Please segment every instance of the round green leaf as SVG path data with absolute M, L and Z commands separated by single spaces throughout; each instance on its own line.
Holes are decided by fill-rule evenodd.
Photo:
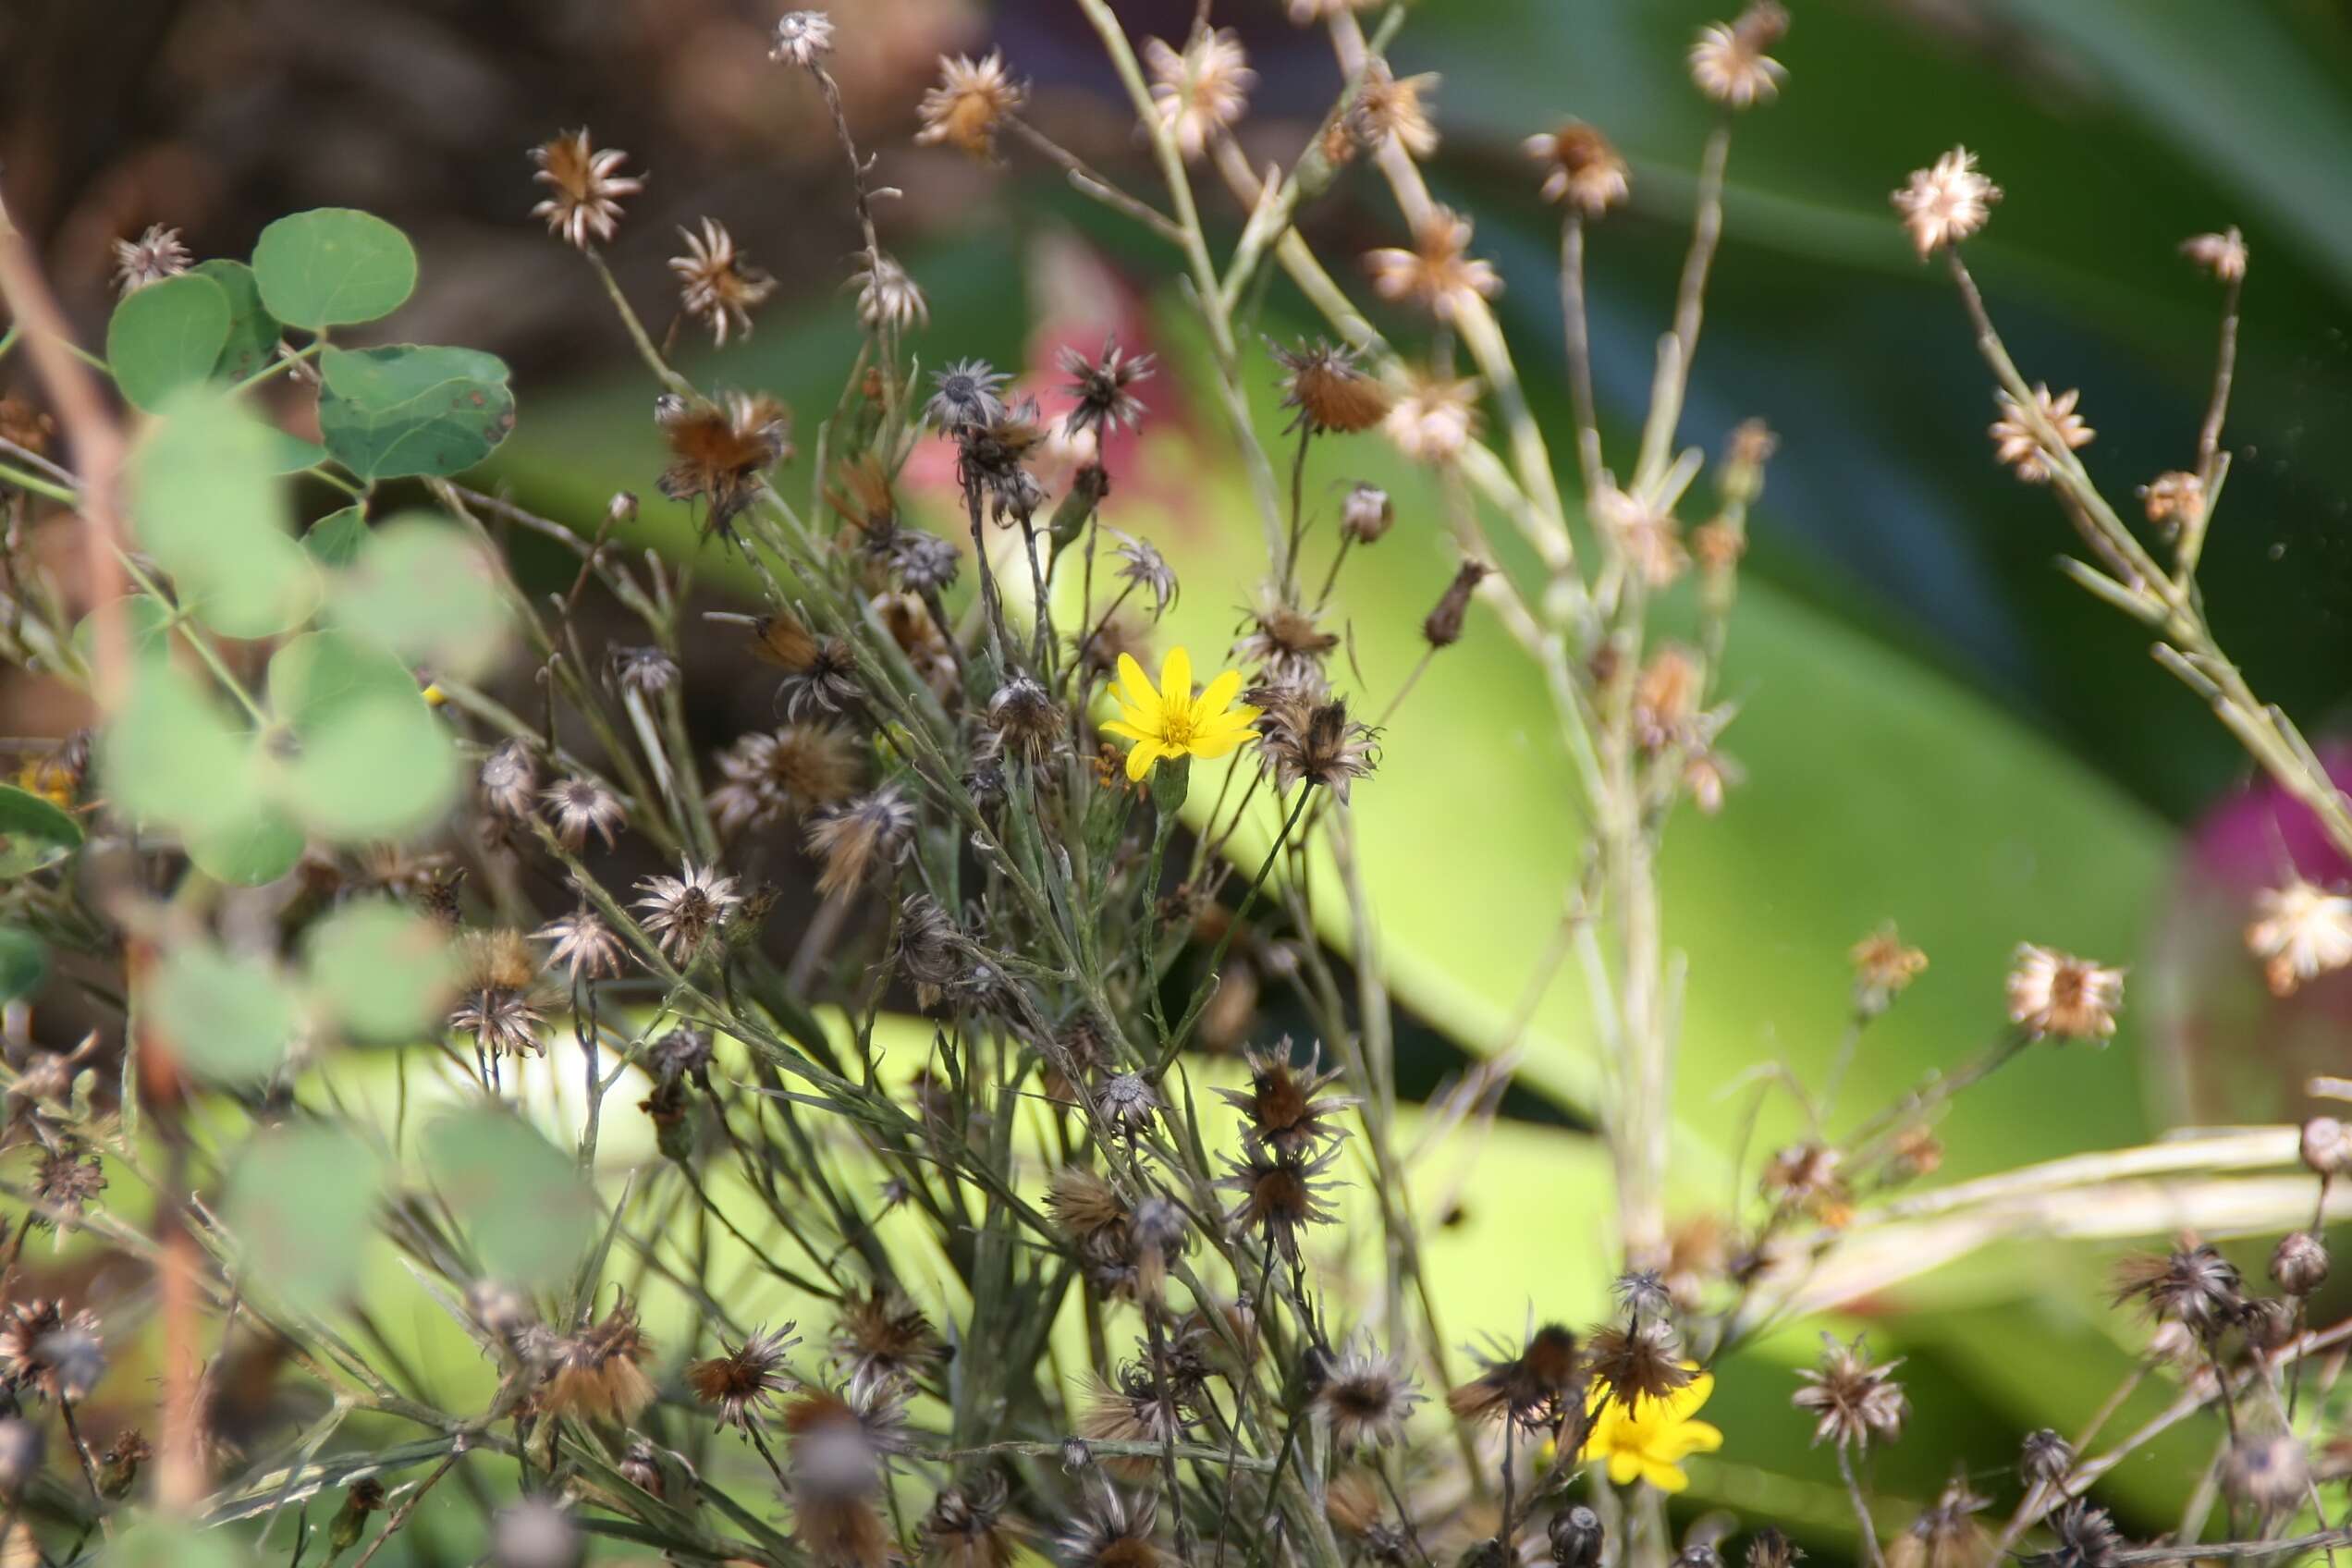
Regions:
M 300 827 L 276 807 L 264 806 L 245 820 L 189 837 L 185 848 L 199 869 L 221 882 L 256 888 L 276 880 L 295 866 L 307 842 Z
M 330 456 L 324 446 L 274 428 L 271 433 L 270 460 L 272 472 L 282 475 L 302 472 L 326 460 Z
M 262 302 L 279 321 L 312 330 L 379 319 L 407 300 L 418 277 L 415 251 L 402 231 L 383 220 L 357 210 L 328 208 L 293 214 L 270 224 L 260 236 L 251 260 Z
M 342 704 L 306 736 L 286 771 L 286 799 L 316 831 L 345 841 L 407 838 L 435 824 L 457 799 L 459 779 L 456 752 L 413 683 L 400 696 L 367 695 Z
M 142 658 L 168 650 L 172 620 L 171 609 L 151 594 L 132 594 L 114 602 L 124 621 L 126 639 L 133 657 Z M 79 621 L 71 637 L 74 648 L 86 663 L 97 663 L 97 615 L 94 611 Z
M 216 258 L 199 263 L 191 272 L 209 279 L 220 288 L 231 308 L 227 337 L 211 371 L 214 378 L 239 383 L 270 365 L 282 334 L 282 325 L 263 306 L 254 273 L 244 263 Z
M 426 515 L 410 514 L 386 521 L 368 534 L 352 568 L 337 586 L 327 613 L 336 623 L 388 647 L 408 664 L 466 680 L 494 665 L 504 648 L 510 619 L 496 585 L 496 566 L 474 542 L 447 523 Z
M 190 611 L 214 630 L 228 637 L 251 640 L 277 635 L 305 621 L 318 606 L 324 584 L 314 558 L 288 535 L 265 533 L 247 541 L 238 562 L 223 561 L 199 574 L 180 575 Z
M 19 928 L 0 928 L 0 1002 L 9 1002 L 31 997 L 37 992 L 48 974 L 47 946 L 38 937 Z
M 102 780 L 111 801 L 136 819 L 176 827 L 193 837 L 226 830 L 249 818 L 260 799 L 251 738 L 233 725 L 194 677 L 163 660 L 141 663 L 123 714 L 100 732 L 98 753 Z
M 359 476 L 372 480 L 406 476 L 454 474 L 481 461 L 508 435 L 515 420 L 508 367 L 495 356 L 472 349 L 404 345 L 358 350 L 326 349 L 322 356 L 319 414 L 322 435 L 331 455 Z
M 275 434 L 217 387 L 189 387 L 171 396 L 131 455 L 131 516 L 141 540 L 175 579 L 199 618 L 228 635 L 250 637 L 283 631 L 312 607 L 318 586 L 310 558 L 291 546 Z
M 212 279 L 192 273 L 167 278 L 135 290 L 118 303 L 109 323 L 106 345 L 107 360 L 124 397 L 137 408 L 153 412 L 175 392 L 210 377 L 231 334 L 233 307 L 223 288 Z
M 306 970 L 314 1005 L 335 1020 L 350 1038 L 372 1043 L 398 1043 L 415 1039 L 439 1023 L 457 981 L 455 957 L 443 928 L 430 919 L 388 899 L 372 898 L 349 902 L 312 928 L 305 942 Z
M 227 1226 L 242 1249 L 252 1278 L 300 1309 L 315 1312 L 335 1306 L 357 1282 L 383 1183 L 383 1168 L 374 1149 L 347 1133 L 310 1124 L 276 1129 L 263 1133 L 249 1146 L 230 1175 L 226 1208 Z
M 55 865 L 69 857 L 82 843 L 83 832 L 76 819 L 49 801 L 15 786 L 0 786 L 0 880 L 11 879 Z
M 351 565 L 369 534 L 363 512 L 359 506 L 339 509 L 317 520 L 302 536 L 301 543 L 323 566 L 336 567 Z
M 165 959 L 148 1000 L 147 1016 L 166 1032 L 182 1060 L 198 1075 L 219 1082 L 245 1082 L 265 1077 L 278 1067 L 300 1022 L 294 997 L 267 960 L 255 955 L 230 953 L 208 942 L 180 946 Z
M 595 1228 L 595 1200 L 570 1160 L 527 1123 L 502 1110 L 478 1109 L 451 1114 L 430 1124 L 424 1133 L 424 1152 L 435 1183 L 475 1243 L 484 1268 L 502 1280 L 525 1288 L 556 1284 L 567 1278 Z
M 314 734 L 351 705 L 371 697 L 399 698 L 422 707 L 422 698 L 415 680 L 398 660 L 378 646 L 339 631 L 308 633 L 289 641 L 270 659 L 265 688 L 271 709 L 305 739 Z

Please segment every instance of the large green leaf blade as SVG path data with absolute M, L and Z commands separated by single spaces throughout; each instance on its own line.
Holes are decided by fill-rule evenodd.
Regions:
M 322 358 L 321 431 L 329 452 L 355 473 L 370 480 L 458 473 L 485 459 L 514 427 L 514 402 L 506 365 L 494 355 L 467 349 L 397 346 L 360 350 L 327 349 Z
M 209 378 L 229 338 L 232 326 L 232 304 L 227 293 L 213 278 L 190 273 L 145 285 L 122 299 L 109 321 L 106 341 L 107 360 L 124 397 L 136 407 L 151 412 L 160 410 L 175 392 Z
M 292 214 L 271 223 L 261 234 L 251 259 L 261 301 L 278 321 L 313 330 L 375 320 L 397 309 L 412 293 L 417 278 L 416 254 L 408 239 L 395 226 L 358 210 L 329 208 Z

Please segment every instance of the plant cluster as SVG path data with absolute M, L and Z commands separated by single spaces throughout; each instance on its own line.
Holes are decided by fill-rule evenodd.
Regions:
M 43 395 L 0 404 L 0 653 L 87 692 L 92 731 L 29 749 L 0 797 L 8 1189 L 20 1212 L 0 1310 L 0 1561 L 366 1563 L 456 1491 L 479 1512 L 487 1560 L 516 1568 L 623 1559 L 854 1568 L 1717 1564 L 1735 1535 L 1754 1568 L 1801 1555 L 1773 1519 L 1669 1512 L 1736 1432 L 1702 1417 L 1729 1357 L 1851 1293 L 1831 1286 L 1848 1242 L 1966 1198 L 1917 1185 L 1936 1170 L 1938 1113 L 1975 1082 L 2115 1031 L 2122 970 L 2043 945 L 2018 951 L 1984 1053 L 1863 1115 L 1844 1113 L 1843 1066 L 1928 961 L 1890 927 L 1861 941 L 1840 1067 L 1817 1085 L 1779 1074 L 1809 1131 L 1754 1163 L 1736 1210 L 1693 1219 L 1672 1179 L 1676 1022 L 1684 975 L 1666 939 L 1660 849 L 1682 807 L 1726 810 L 1738 781 L 1723 677 L 1751 509 L 1774 438 L 1738 426 L 1712 472 L 1683 442 L 1734 127 L 1782 92 L 1788 16 L 1769 0 L 1704 31 L 1687 58 L 1719 110 L 1646 418 L 1627 451 L 1604 444 L 1583 305 L 1585 254 L 1633 172 L 1599 129 L 1573 119 L 1529 141 L 1529 199 L 1557 202 L 1574 420 L 1543 429 L 1522 390 L 1495 268 L 1429 188 L 1434 80 L 1390 64 L 1404 6 L 1291 0 L 1344 83 L 1287 165 L 1255 166 L 1234 138 L 1255 80 L 1239 39 L 1207 14 L 1182 42 L 1137 47 L 1105 0 L 1075 0 L 1123 86 L 1157 183 L 1138 195 L 1024 118 L 1025 83 L 998 53 L 943 61 L 914 141 L 980 159 L 1018 148 L 1167 246 L 1205 356 L 1182 369 L 1108 342 L 1032 386 L 977 359 L 924 361 L 929 308 L 876 223 L 892 193 L 854 142 L 828 66 L 845 15 L 796 11 L 776 24 L 778 88 L 827 105 L 862 237 L 853 308 L 864 331 L 835 404 L 813 423 L 758 389 L 696 385 L 601 254 L 642 189 L 624 152 L 553 135 L 515 177 L 601 284 L 651 386 L 645 484 L 690 505 L 700 550 L 680 562 L 629 545 L 638 503 L 542 517 L 461 480 L 514 421 L 509 377 L 478 351 L 346 345 L 410 295 L 417 262 L 391 226 L 344 209 L 271 225 L 248 259 L 195 261 L 167 228 L 119 248 L 120 297 L 101 353 L 78 348 L 0 212 L 1 342 L 37 370 Z M 1490 617 L 1542 673 L 1587 831 L 1538 990 L 1573 960 L 1590 1008 L 1611 1162 L 1613 1303 L 1539 1303 L 1525 1325 L 1444 1322 L 1415 1174 L 1447 1143 L 1475 1143 L 1509 1082 L 1507 1055 L 1418 1108 L 1400 1102 L 1393 1010 L 1354 814 L 1378 790 L 1381 736 L 1426 667 Z M 2147 1366 L 2178 1385 L 2170 1411 L 2142 1429 L 2036 1432 L 2009 1479 L 1965 1475 L 1883 1539 L 1870 1456 L 1906 1436 L 1910 1401 L 1864 1341 L 1831 1340 L 1786 1396 L 1834 1455 L 1861 1556 L 1876 1568 L 1982 1568 L 2026 1552 L 2054 1568 L 2222 1556 L 2281 1558 L 2352 1544 L 2326 1491 L 2351 1475 L 2306 1366 L 2352 1333 L 2307 1310 L 2329 1271 L 2325 1208 L 2352 1152 L 2342 1125 L 2122 1152 L 2019 1182 L 2300 1163 L 2319 1207 L 2276 1244 L 2269 1294 L 2205 1239 L 2123 1268 L 2116 1292 L 2154 1325 Z M 2106 502 L 2078 454 L 2092 439 L 2075 394 L 2029 383 L 2011 361 L 1960 256 L 2001 195 L 1956 148 L 1894 194 L 1921 258 L 1948 264 L 1999 386 L 1995 456 L 2047 487 L 2089 553 L 2065 570 L 2147 627 L 2165 666 L 2352 854 L 2352 813 L 2291 723 L 2249 690 L 2212 637 L 2196 564 L 2229 471 L 2223 441 L 2246 248 L 2234 230 L 2190 241 L 2226 297 L 2218 376 L 2193 459 L 2140 490 L 2146 529 Z M 1226 649 L 1164 636 L 1177 572 L 1150 540 L 1121 529 L 1122 465 L 1167 377 L 1226 416 L 1266 549 Z M 1403 527 L 1450 538 L 1459 561 L 1417 626 L 1354 623 L 1356 636 L 1418 639 L 1414 675 L 1371 691 L 1352 673 L 1347 566 Z M 2134 1545 L 2097 1500 L 2098 1480 L 2171 1427 L 2211 1420 L 2219 1434 L 2169 1540 Z M 2352 898 L 2296 879 L 2265 893 L 2247 937 L 2273 986 L 2352 965 Z M 678 317 L 740 342 L 776 288 L 715 217 L 680 234 Z M 1375 324 L 1297 226 L 1342 187 L 1386 189 L 1402 241 L 1362 258 Z M 1370 483 L 1332 501 L 1305 484 L 1309 455 L 1381 439 L 1429 468 L 1443 501 L 1413 519 Z M 773 723 L 703 744 L 689 712 L 689 648 L 729 648 L 732 677 L 773 691 Z M 64 1300 L 34 1286 L 37 1229 L 102 1263 Z M 1261 337 L 1277 275 L 1326 321 L 1326 337 Z M 1313 1037 L 1249 1038 L 1247 986 L 1278 988 Z M 908 465 L 927 449 L 952 459 L 951 514 L 909 501 Z M 747 610 L 708 608 L 696 570 L 720 559 L 761 588 Z M 92 1022 L 71 1049 L 35 1040 L 30 998 Z M 151 1415 L 93 1429 L 103 1386 L 147 1388 Z M 526 588 L 505 546 L 559 552 L 567 582 Z M 453 1341 L 478 1352 L 479 1377 L 419 1361 Z M 1253 410 L 1261 372 L 1279 376 L 1282 430 Z M 797 878 L 811 911 L 791 941 L 781 925 Z M 1230 235 L 1203 214 L 1215 188 L 1232 200 Z

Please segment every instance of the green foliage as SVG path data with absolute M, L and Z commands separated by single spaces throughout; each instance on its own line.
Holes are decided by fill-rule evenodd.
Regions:
M 429 1124 L 424 1136 L 425 1158 L 440 1193 L 473 1239 L 484 1268 L 496 1277 L 521 1287 L 550 1286 L 564 1280 L 594 1231 L 597 1211 L 594 1197 L 570 1161 L 527 1123 L 504 1111 L 485 1109 L 454 1113 Z
M 305 938 L 306 969 L 315 1008 L 337 1022 L 349 1037 L 365 1042 L 398 1043 L 414 1039 L 429 1030 L 440 1018 L 456 980 L 454 955 L 442 929 L 434 921 L 387 899 L 349 902 L 310 930 Z
M 362 508 L 353 505 L 330 513 L 313 522 L 301 537 L 302 545 L 321 565 L 330 567 L 349 566 L 356 558 L 369 533 Z
M 283 631 L 305 618 L 318 601 L 319 582 L 315 568 L 288 534 L 286 496 L 276 479 L 270 431 L 233 400 L 214 389 L 187 386 L 165 400 L 156 422 L 134 448 L 130 461 L 130 512 L 140 540 L 173 576 L 197 618 L 227 635 L 250 638 Z
M 263 228 L 251 258 L 262 302 L 280 322 L 312 330 L 376 320 L 396 309 L 412 293 L 417 278 L 417 257 L 408 239 L 394 226 L 357 210 L 330 208 L 292 214 Z
M 268 367 L 282 336 L 283 325 L 262 302 L 256 275 L 245 263 L 215 258 L 196 264 L 192 274 L 209 279 L 220 288 L 231 308 L 228 333 L 211 373 L 215 378 L 239 383 Z
M 446 521 L 427 514 L 412 513 L 390 518 L 369 532 L 349 571 L 339 581 L 329 615 L 333 622 L 390 648 L 409 664 L 466 680 L 492 667 L 507 643 L 509 619 L 497 582 L 497 570 L 480 546 Z
M 51 802 L 18 787 L 0 785 L 0 880 L 14 879 L 51 866 L 69 857 L 82 844 L 84 835 L 77 820 Z
M 190 274 L 166 278 L 133 291 L 116 305 L 107 329 L 106 356 L 123 396 L 137 408 L 153 412 L 162 408 L 174 392 L 210 377 L 230 338 L 234 306 L 225 289 L 209 277 Z
M 281 877 L 299 862 L 306 840 L 300 827 L 279 808 L 263 802 L 235 822 L 189 836 L 185 846 L 192 861 L 202 870 L 217 880 L 238 886 L 262 887 Z
M 247 1568 L 253 1560 L 227 1536 L 218 1531 L 191 1528 L 158 1518 L 142 1521 L 105 1547 L 103 1555 L 109 1568 Z
M 227 1222 L 241 1244 L 253 1279 L 297 1307 L 314 1312 L 333 1306 L 357 1283 L 370 1232 L 369 1222 L 382 1194 L 384 1169 L 374 1150 L 347 1133 L 314 1124 L 267 1131 L 248 1148 L 231 1174 L 227 1198 Z
M 274 711 L 289 728 L 292 741 L 276 777 L 286 802 L 316 829 L 341 839 L 398 839 L 430 825 L 455 799 L 457 776 L 455 752 L 406 667 L 380 648 L 344 632 L 310 633 L 288 643 L 271 660 L 268 687 Z
M 194 838 L 233 831 L 249 818 L 257 792 L 249 739 L 230 720 L 209 691 L 185 670 L 160 660 L 146 660 L 137 669 L 126 710 L 99 735 L 99 768 L 110 799 L 135 821 L 176 828 Z
M 328 349 L 322 357 L 321 429 L 328 449 L 337 460 L 364 479 L 455 474 L 481 461 L 506 438 L 514 424 L 514 402 L 506 365 L 494 355 L 459 348 L 395 346 L 354 351 Z
M 264 1078 L 276 1070 L 298 1027 L 299 1011 L 295 997 L 268 959 L 254 954 L 232 953 L 210 942 L 197 941 L 178 945 L 164 961 L 148 999 L 149 1015 L 172 1043 L 179 1057 L 197 1076 L 219 1083 L 247 1083 Z
M 48 971 L 47 947 L 39 937 L 27 931 L 12 926 L 0 927 L 0 1003 L 32 997 L 45 981 Z
M 167 650 L 174 619 L 170 608 L 147 594 L 132 594 L 114 602 L 114 612 L 122 618 L 122 631 L 133 656 L 142 659 Z M 76 652 L 86 664 L 96 662 L 98 615 L 94 611 L 76 624 L 71 640 Z

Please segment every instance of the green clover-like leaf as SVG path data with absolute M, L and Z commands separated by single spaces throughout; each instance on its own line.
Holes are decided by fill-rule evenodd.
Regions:
M 263 230 L 251 257 L 261 301 L 280 322 L 312 330 L 376 320 L 397 308 L 412 293 L 418 274 L 415 250 L 398 228 L 371 214 L 352 209 L 327 208 L 300 213 L 276 220 Z

